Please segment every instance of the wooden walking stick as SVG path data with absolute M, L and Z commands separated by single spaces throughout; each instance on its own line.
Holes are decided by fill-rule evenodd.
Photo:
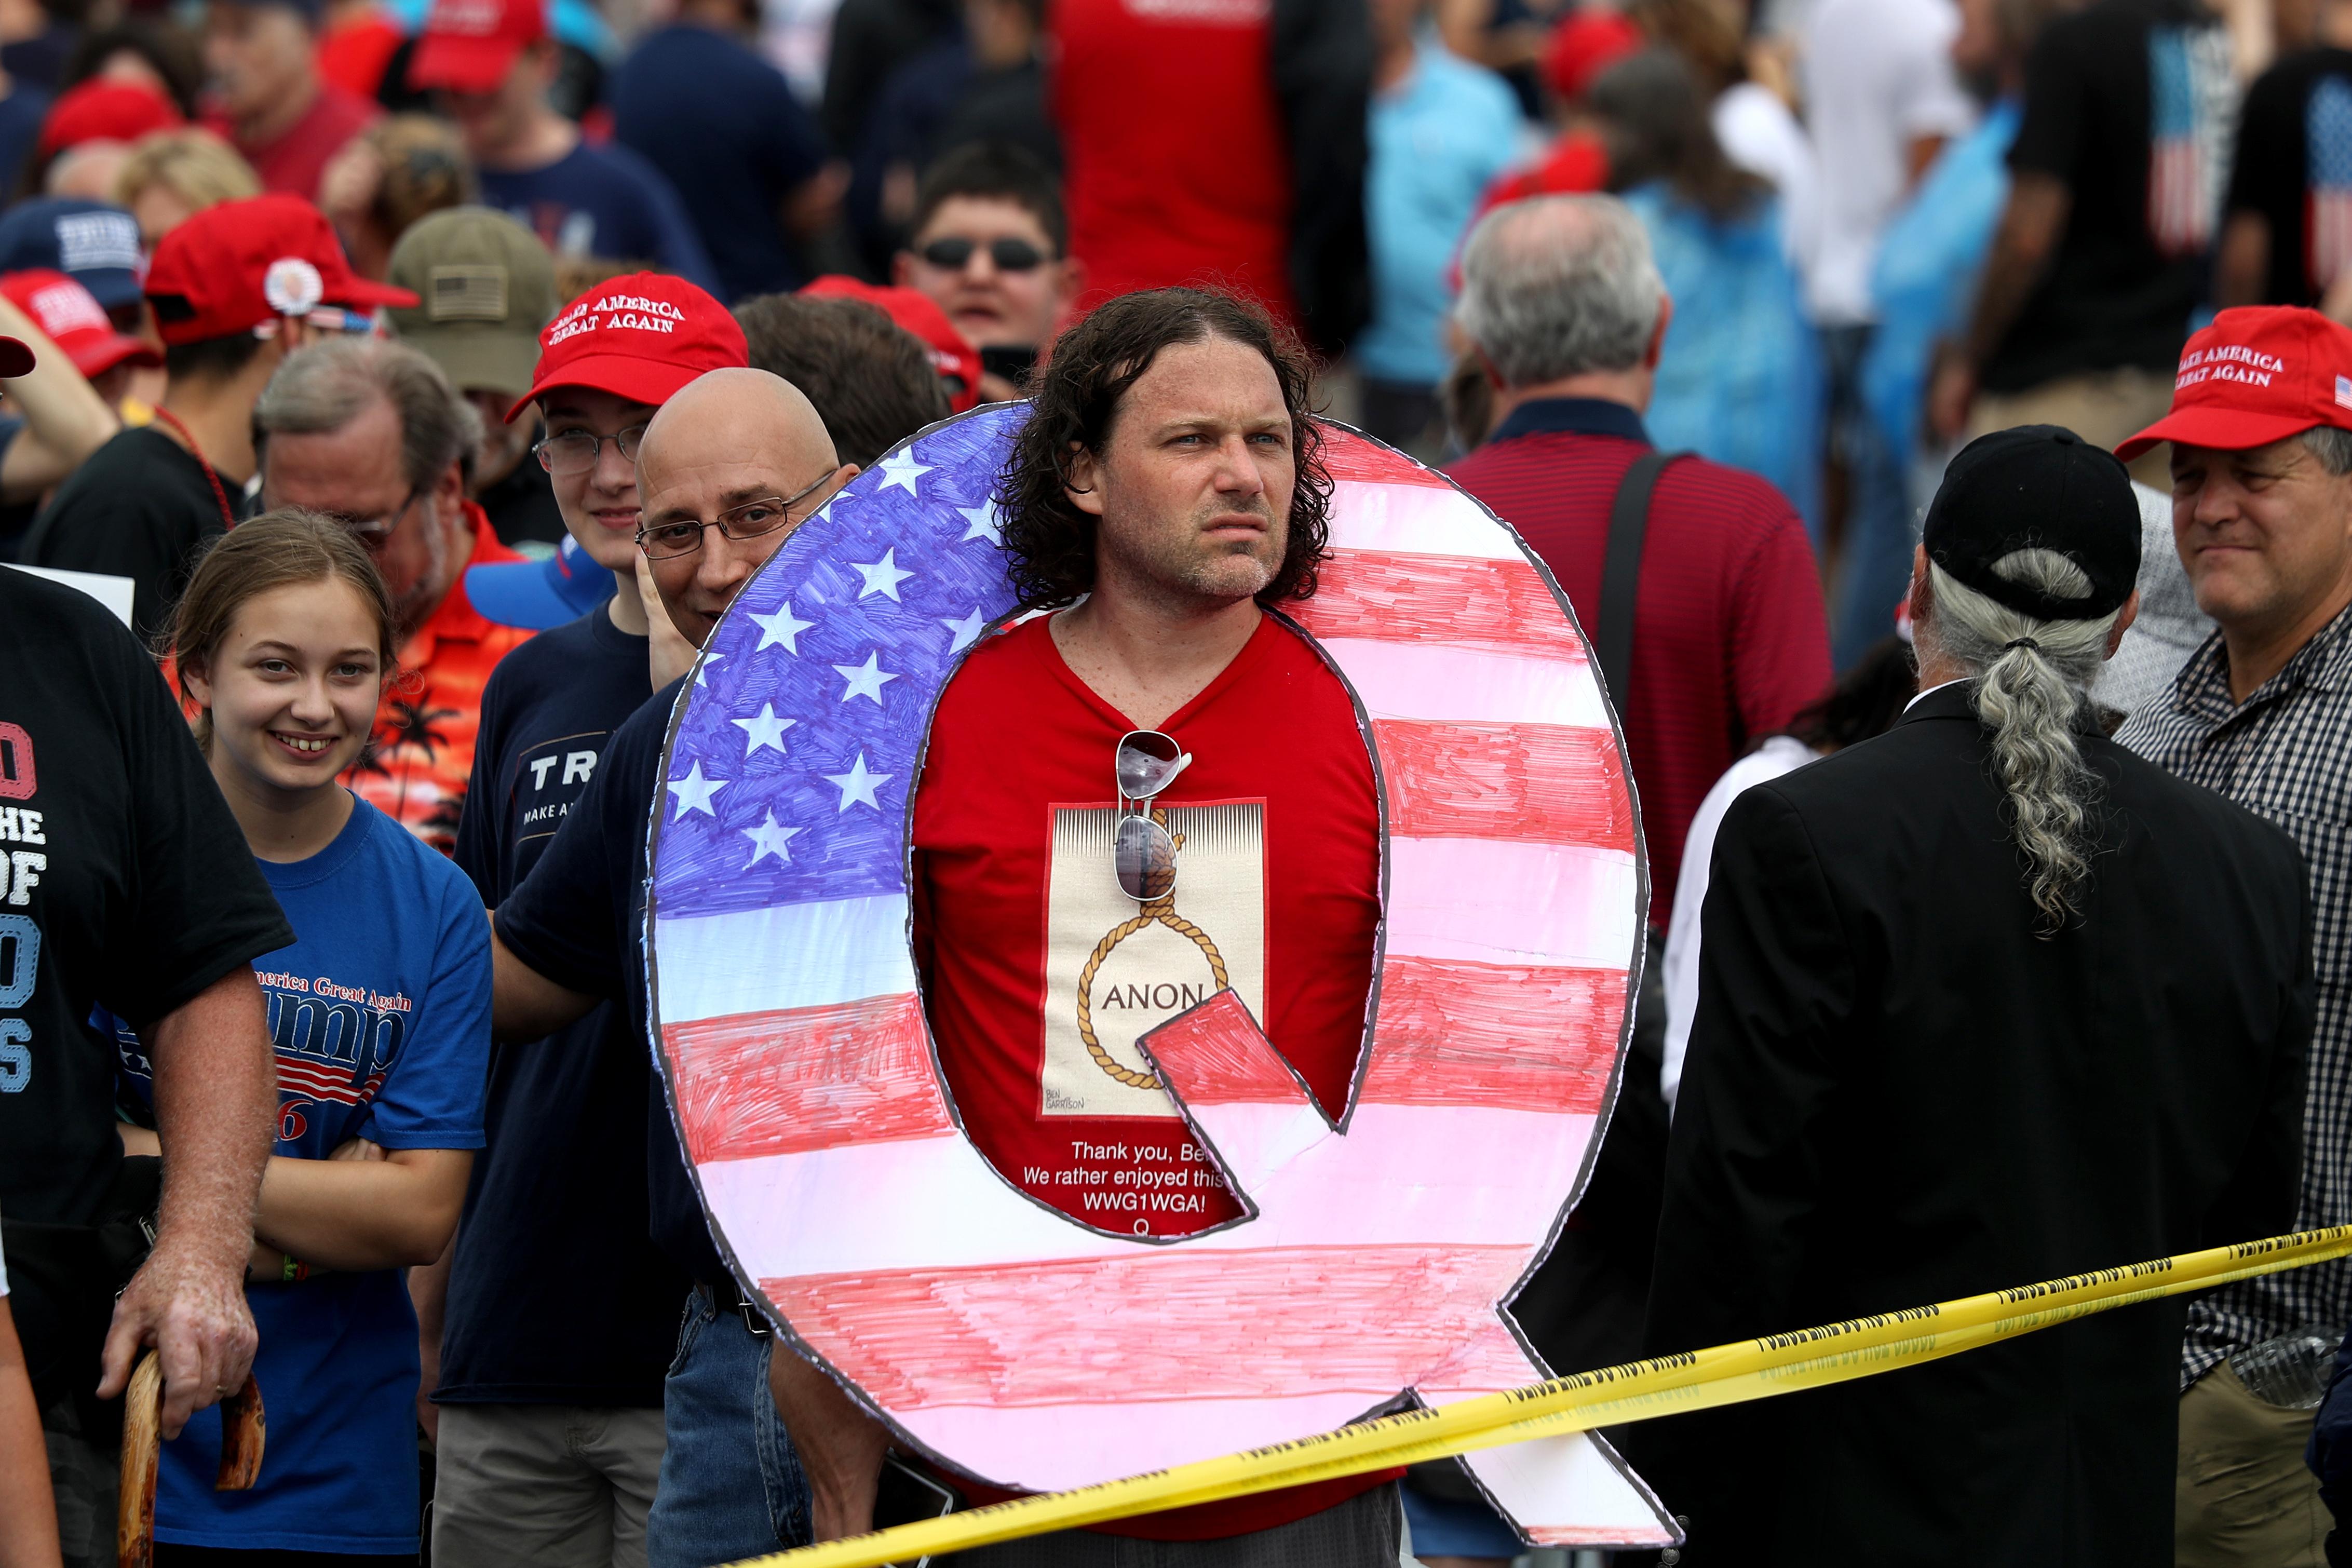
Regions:
M 160 1458 L 160 1420 L 163 1389 L 158 1356 L 152 1349 L 142 1355 L 131 1375 L 125 1395 L 118 1522 L 118 1558 L 120 1568 L 152 1568 L 155 1500 Z M 249 1374 L 238 1392 L 221 1402 L 222 1453 L 215 1490 L 248 1489 L 257 1479 L 265 1449 L 265 1414 L 258 1386 Z

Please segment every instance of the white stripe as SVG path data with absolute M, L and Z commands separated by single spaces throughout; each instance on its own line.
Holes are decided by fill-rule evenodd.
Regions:
M 1569 1192 L 1595 1124 L 1593 1115 L 1474 1107 L 1374 1105 L 1360 1107 L 1346 1138 L 1332 1136 L 1254 1194 L 1267 1211 L 1261 1220 L 1172 1244 L 1146 1244 L 1120 1236 L 1100 1236 L 1013 1188 L 961 1133 L 705 1163 L 695 1171 L 708 1208 L 747 1272 L 759 1279 L 967 1268 L 1139 1256 L 1172 1245 L 1182 1249 L 1245 1252 L 1296 1245 L 1538 1246 Z M 1136 1134 L 1180 1143 L 1190 1135 L 1175 1119 L 1137 1119 Z M 1113 1231 L 1131 1226 L 1134 1215 L 1104 1210 L 1092 1222 Z M 1245 1123 L 1250 1107 L 1216 1108 L 1219 1120 Z
M 1624 968 L 1631 963 L 1639 921 L 1636 861 L 1630 853 L 1586 847 L 1465 838 L 1395 837 L 1391 842 L 1386 952 L 1394 954 L 1478 963 Z
M 659 1021 L 667 1026 L 729 1015 L 835 1005 L 913 991 L 916 982 L 907 933 L 908 905 L 904 893 L 840 900 L 812 902 L 714 915 L 656 920 L 654 937 Z
M 1557 657 L 1520 657 L 1428 642 L 1404 643 L 1333 637 L 1319 643 L 1350 681 L 1372 718 L 1461 722 L 1537 723 L 1606 728 L 1611 721 L 1596 677 L 1583 661 Z
M 1330 544 L 1339 548 L 1497 560 L 1526 560 L 1525 553 L 1510 533 L 1462 491 L 1447 487 L 1344 480 L 1336 483 L 1329 518 Z

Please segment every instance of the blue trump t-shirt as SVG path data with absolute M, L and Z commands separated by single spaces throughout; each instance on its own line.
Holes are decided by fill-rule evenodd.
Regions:
M 349 822 L 324 851 L 297 863 L 257 863 L 298 936 L 294 943 L 256 961 L 278 1061 L 279 1111 L 275 1155 L 321 1160 L 347 1140 L 363 1136 L 387 1150 L 480 1148 L 491 997 L 488 926 L 476 889 L 452 863 L 356 797 Z M 257 1486 L 247 1492 L 215 1492 L 220 1445 L 217 1410 L 202 1410 L 163 1452 L 156 1507 L 157 1540 L 208 1547 L 357 1553 L 412 1553 L 419 1548 L 415 1400 L 420 1374 L 416 1321 L 401 1270 L 317 1274 L 299 1283 L 247 1286 L 260 1344 L 254 1365 L 268 1426 L 268 1456 Z M 110 1020 L 129 1086 L 152 1103 L 150 1067 L 138 1038 Z

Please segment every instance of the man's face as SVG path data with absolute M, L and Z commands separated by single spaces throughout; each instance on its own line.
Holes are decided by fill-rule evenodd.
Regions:
M 593 561 L 624 576 L 633 575 L 640 514 L 637 470 L 631 458 L 625 458 L 612 439 L 599 441 L 593 465 L 576 472 L 562 471 L 566 461 L 558 447 L 549 447 L 551 483 L 567 530 Z M 630 430 L 640 434 L 656 411 L 653 405 L 630 401 L 600 390 L 567 387 L 552 389 L 539 402 L 548 441 L 588 436 L 611 437 Z
M 513 396 L 498 389 L 467 388 L 462 395 L 475 407 L 484 431 L 476 456 L 473 483 L 478 493 L 505 479 L 527 455 L 541 425 L 534 411 L 528 411 L 510 425 L 503 417 L 513 403 Z
M 299 96 L 312 81 L 314 40 L 310 26 L 294 10 L 282 5 L 215 0 L 206 7 L 204 38 L 205 59 L 211 89 L 232 122 L 260 117 Z
M 897 262 L 898 281 L 933 299 L 976 347 L 1035 347 L 1047 342 L 1074 292 L 1071 264 L 1057 258 L 1042 223 L 1024 207 L 1007 198 L 958 196 L 943 201 Z M 1015 262 L 1034 258 L 1033 266 L 1007 266 L 998 258 Z
M 2238 452 L 2175 446 L 2172 454 L 2175 542 L 2200 609 L 2226 628 L 2256 635 L 2294 627 L 2352 581 L 2352 476 L 2331 476 L 2296 437 Z
M 436 483 L 420 491 L 411 487 L 402 466 L 402 429 L 392 403 L 378 397 L 340 430 L 317 434 L 272 434 L 265 443 L 263 500 L 266 507 L 296 506 L 329 514 L 356 530 L 382 574 L 404 628 L 413 629 L 436 609 L 465 564 L 462 476 L 454 462 Z
M 724 512 L 761 500 L 791 500 L 782 526 L 748 539 L 729 539 L 717 528 L 702 529 L 698 546 L 687 554 L 648 560 L 656 588 L 675 626 L 699 647 L 739 590 L 804 520 L 824 503 L 856 469 L 833 466 L 831 453 L 806 442 L 764 439 L 767 426 L 719 410 L 692 427 L 667 432 L 669 438 L 647 450 L 641 479 L 646 528 L 711 521 Z
M 1160 602 L 1230 602 L 1256 595 L 1279 574 L 1286 549 L 1288 515 L 1297 477 L 1294 429 L 1276 372 L 1264 356 L 1248 346 L 1215 338 L 1164 348 L 1120 401 L 1102 453 L 1077 453 L 1072 462 L 1072 502 L 1097 517 L 1097 583 L 1107 591 L 1127 591 Z
M 479 93 L 446 89 L 439 94 L 445 110 L 458 129 L 469 155 L 478 162 L 497 163 L 504 153 L 520 142 L 531 125 L 554 73 L 553 46 L 543 43 L 526 47 L 519 54 L 498 86 L 488 92 Z

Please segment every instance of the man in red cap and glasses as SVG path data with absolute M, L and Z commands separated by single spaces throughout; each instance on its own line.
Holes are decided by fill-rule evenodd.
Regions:
M 167 388 L 152 424 L 122 431 L 99 449 L 63 486 L 25 537 L 20 555 L 27 563 L 130 576 L 134 583 L 134 627 L 143 638 L 160 632 L 196 549 L 244 516 L 243 490 L 257 467 L 250 424 L 254 405 L 285 357 L 325 334 L 368 330 L 375 307 L 415 304 L 415 295 L 362 279 L 352 272 L 327 220 L 305 200 L 274 194 L 212 207 L 173 229 L 158 246 L 144 285 L 164 346 Z
M 443 1568 L 572 1561 L 641 1565 L 666 1447 L 665 1374 L 676 1354 L 689 1273 L 649 1236 L 646 1141 L 650 1083 L 643 1037 L 629 1029 L 623 1008 L 604 1005 L 539 1037 L 491 1048 L 486 1133 L 454 1247 L 439 1265 L 412 1273 L 438 1474 L 431 1552 Z M 644 273 L 612 279 L 558 312 L 542 331 L 536 370 L 509 417 L 544 420 L 534 459 L 545 468 L 569 537 L 550 561 L 473 568 L 465 588 L 486 614 L 548 628 L 501 662 L 485 688 L 456 858 L 491 908 L 508 900 L 604 769 L 613 733 L 670 676 L 651 674 L 648 609 L 637 579 L 638 446 L 657 409 L 703 373 L 746 364 L 745 335 L 717 300 L 683 279 Z M 611 1286 L 583 1294 L 576 1281 L 593 1269 Z M 747 1451 L 754 1443 L 748 1415 L 737 1425 Z
M 409 68 L 407 83 L 415 89 L 436 91 L 477 166 L 483 203 L 518 217 L 556 255 L 640 258 L 709 289 L 719 287 L 703 244 L 669 181 L 639 155 L 622 146 L 594 146 L 547 101 L 559 68 L 557 46 L 547 31 L 546 0 L 436 0 Z
M 2301 847 L 2315 908 L 2313 965 L 2320 980 L 2317 1021 L 2310 1045 L 2298 1229 L 2352 1222 L 2352 1016 L 2343 982 L 2352 966 L 2352 331 L 2305 308 L 2227 310 L 2184 345 L 2169 415 L 2117 447 L 2126 461 L 2169 441 L 2176 545 L 2199 605 L 2221 628 L 2184 665 L 2170 693 L 2141 707 L 2116 739 L 2155 763 L 2227 796 L 2283 827 Z M 2234 1285 L 2196 1298 L 2189 1308 L 2182 1364 L 2177 1530 L 2179 1563 L 2320 1564 L 2328 1518 L 2303 1455 L 2314 1424 L 2301 1382 L 2325 1386 L 2327 1358 L 2352 1315 L 2352 1266 L 2339 1260 Z M 2352 1473 L 2352 1450 L 2335 1462 Z

